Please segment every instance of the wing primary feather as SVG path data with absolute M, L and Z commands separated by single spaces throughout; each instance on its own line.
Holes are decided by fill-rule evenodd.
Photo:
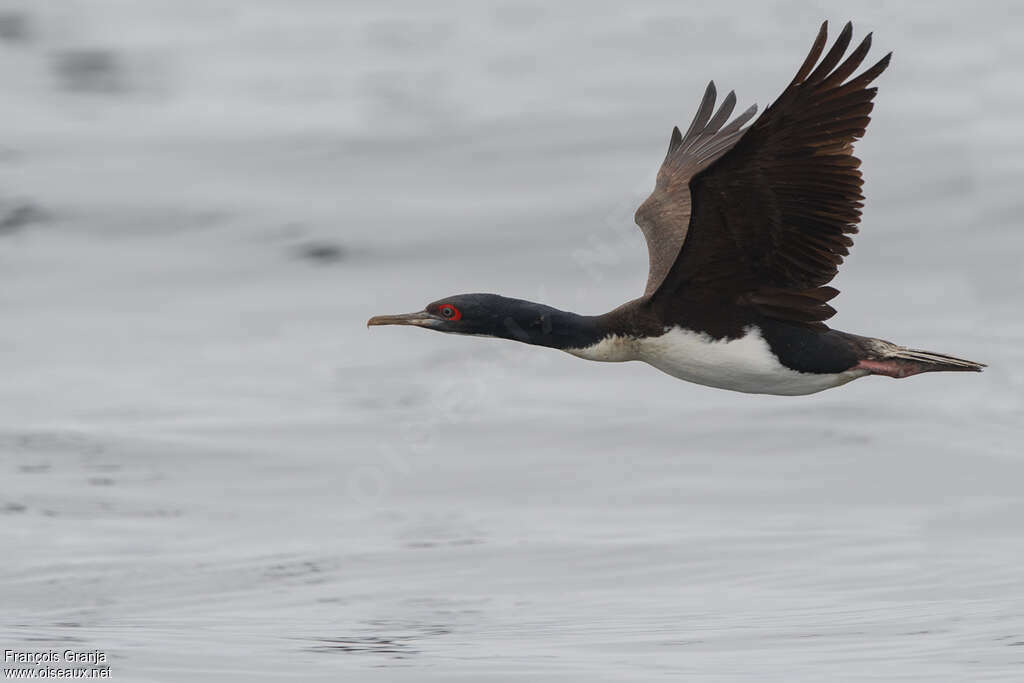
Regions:
M 820 26 L 819 31 L 810 51 L 790 84 L 793 85 L 802 82 L 817 62 L 827 41 L 828 21 L 826 20 Z
M 848 95 L 863 89 L 882 73 L 887 67 L 891 59 L 892 52 L 888 52 L 882 59 L 853 79 L 841 86 L 831 91 L 825 99 L 827 100 Z
M 674 126 L 671 134 L 669 147 L 666 156 L 666 161 L 682 143 L 682 136 L 677 126 Z
M 734 91 L 730 91 L 722 102 L 717 112 L 705 127 L 702 135 L 712 136 L 718 132 L 721 127 L 725 124 L 735 107 L 736 101 L 736 96 Z
M 810 83 L 815 83 L 824 79 L 841 60 L 851 40 L 853 31 L 852 22 L 847 22 L 832 47 L 821 62 L 804 81 Z
M 734 133 L 740 129 L 745 124 L 754 117 L 758 110 L 757 104 L 753 104 L 720 131 L 720 135 L 729 135 Z
M 872 41 L 872 34 L 869 33 L 842 64 L 826 78 L 820 83 L 819 87 L 824 90 L 828 90 L 839 85 L 857 69 L 869 51 Z
M 706 125 L 713 111 L 717 95 L 714 81 L 710 81 L 707 87 L 698 110 L 687 131 L 683 137 L 683 143 L 690 141 L 695 134 L 700 132 Z

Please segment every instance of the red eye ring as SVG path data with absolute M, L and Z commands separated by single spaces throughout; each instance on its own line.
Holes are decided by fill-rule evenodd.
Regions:
M 462 315 L 458 308 L 450 304 L 441 304 L 438 309 L 439 314 L 448 321 L 456 321 L 461 319 Z

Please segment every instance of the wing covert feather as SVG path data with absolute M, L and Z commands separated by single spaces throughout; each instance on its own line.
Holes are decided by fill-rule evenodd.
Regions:
M 643 232 L 649 253 L 649 274 L 644 296 L 652 295 L 664 280 L 676 259 L 685 240 L 691 212 L 690 180 L 694 175 L 710 165 L 736 143 L 743 134 L 742 126 L 756 114 L 756 104 L 725 125 L 736 104 L 736 95 L 732 91 L 725 97 L 718 111 L 714 112 L 717 94 L 713 80 L 708 85 L 696 114 L 685 135 L 681 134 L 678 128 L 673 128 L 668 151 L 658 174 L 654 191 L 638 209 L 634 219 Z

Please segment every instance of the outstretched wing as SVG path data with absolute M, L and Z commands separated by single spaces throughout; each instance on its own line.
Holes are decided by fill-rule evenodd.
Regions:
M 849 22 L 825 57 L 818 62 L 827 41 L 827 22 L 823 24 L 809 54 L 786 90 L 726 152 L 689 181 L 692 207 L 685 243 L 654 297 L 673 297 L 700 302 L 746 303 L 772 317 L 816 326 L 836 312 L 827 302 L 839 292 L 825 285 L 833 278 L 853 242 L 849 235 L 856 233 L 862 206 L 860 160 L 852 154 L 852 143 L 865 133 L 877 88 L 866 87 L 888 66 L 891 53 L 856 77 L 847 80 L 861 64 L 871 45 L 871 34 L 842 62 L 853 33 Z
M 661 285 L 679 254 L 686 237 L 691 218 L 690 182 L 694 175 L 706 168 L 736 144 L 744 132 L 742 126 L 752 118 L 757 110 L 756 103 L 727 125 L 725 125 L 736 104 L 735 92 L 730 91 L 712 118 L 716 99 L 716 90 L 713 80 L 708 85 L 696 114 L 685 135 L 681 134 L 678 127 L 673 128 L 668 151 L 658 174 L 654 191 L 636 211 L 635 220 L 643 232 L 649 253 L 649 274 L 644 296 L 653 294 Z

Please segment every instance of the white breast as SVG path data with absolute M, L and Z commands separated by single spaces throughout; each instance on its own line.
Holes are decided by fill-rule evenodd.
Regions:
M 611 361 L 641 360 L 670 375 L 688 381 L 708 386 L 743 392 L 785 395 L 804 395 L 841 385 L 869 373 L 863 369 L 831 374 L 801 373 L 783 366 L 774 354 L 756 326 L 746 328 L 743 338 L 716 340 L 705 334 L 674 327 L 661 336 L 636 339 L 610 337 L 588 348 L 568 350 L 574 355 L 592 360 Z

